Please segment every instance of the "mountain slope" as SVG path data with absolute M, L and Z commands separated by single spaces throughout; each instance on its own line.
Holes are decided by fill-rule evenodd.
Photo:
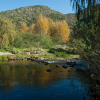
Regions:
M 11 18 L 14 23 L 16 23 L 16 24 L 19 29 L 22 22 L 26 22 L 29 27 L 32 23 L 36 23 L 37 17 L 38 17 L 40 13 L 44 16 L 48 17 L 55 21 L 58 20 L 66 20 L 69 25 L 73 23 L 75 23 L 76 20 L 75 15 L 76 14 L 66 14 L 66 15 L 59 12 L 53 10 L 46 6 L 37 5 L 35 6 L 22 7 L 14 10 L 10 10 L 2 12 L 0 12 L 0 15 L 2 15 L 7 18 Z

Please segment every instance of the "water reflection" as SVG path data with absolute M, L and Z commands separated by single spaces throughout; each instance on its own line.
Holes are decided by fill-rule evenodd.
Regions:
M 76 69 L 69 67 L 65 69 L 62 67 L 56 67 L 56 65 L 52 64 L 45 65 L 44 63 L 40 64 L 36 62 L 26 61 L 19 61 L 13 62 L 13 61 L 11 62 L 4 62 L 0 63 L 0 99 L 3 100 L 23 100 L 21 99 L 28 100 L 33 100 L 33 99 L 37 100 L 41 99 L 56 100 L 65 100 L 63 99 L 71 100 L 75 100 L 73 99 L 80 100 L 88 100 L 90 99 L 86 92 L 88 88 L 87 87 L 89 86 L 82 83 L 79 78 L 79 74 L 77 73 Z M 46 69 L 48 68 L 52 69 L 52 72 L 47 72 Z

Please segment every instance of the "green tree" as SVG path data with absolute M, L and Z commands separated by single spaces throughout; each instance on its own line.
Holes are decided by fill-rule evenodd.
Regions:
M 99 35 L 100 29 L 100 23 L 99 25 L 100 21 L 100 5 L 98 4 L 100 0 L 71 0 L 73 3 L 73 7 L 77 6 L 76 7 L 77 15 L 78 20 L 79 20 L 81 14 L 83 14 L 83 18 L 87 21 L 88 21 L 88 23 L 80 22 L 78 21 L 75 26 L 74 27 L 74 34 L 70 40 L 71 41 L 71 45 L 73 44 L 74 47 L 77 48 L 77 51 L 82 58 L 84 58 L 84 60 L 88 62 L 93 69 L 94 67 L 94 71 L 98 73 L 99 76 L 100 66 L 100 60 L 99 62 L 100 56 L 100 33 Z M 87 9 L 83 10 L 85 7 L 85 5 L 87 5 Z M 88 16 L 92 16 L 91 18 Z M 83 11 L 83 12 L 81 11 L 82 9 Z M 90 22 L 88 20 L 89 18 Z

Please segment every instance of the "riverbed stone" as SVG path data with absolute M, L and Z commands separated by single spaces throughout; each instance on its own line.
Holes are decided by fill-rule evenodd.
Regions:
M 45 69 L 48 71 L 46 72 L 50 72 L 53 71 L 49 68 Z
M 59 67 L 59 65 L 56 65 L 56 67 Z
M 48 65 L 50 63 L 46 62 L 45 65 Z
M 67 68 L 67 66 L 65 65 L 61 66 L 64 68 Z

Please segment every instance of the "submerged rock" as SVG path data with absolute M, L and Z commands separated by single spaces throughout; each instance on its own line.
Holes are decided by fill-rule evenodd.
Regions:
M 50 63 L 46 62 L 45 65 L 48 65 Z
M 71 65 L 69 66 L 72 67 L 76 65 L 77 65 L 75 61 L 69 61 L 65 64 Z
M 61 66 L 64 68 L 67 68 L 67 66 L 65 65 Z
M 56 67 L 59 67 L 59 65 L 56 65 Z
M 53 71 L 49 68 L 45 69 L 48 71 L 46 72 L 50 72 Z

